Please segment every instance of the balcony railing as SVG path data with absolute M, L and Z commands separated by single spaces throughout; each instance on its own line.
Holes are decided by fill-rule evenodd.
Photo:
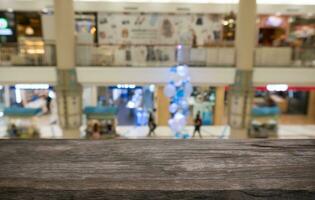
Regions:
M 24 44 L 11 43 L 5 44 L 0 44 L 0 66 L 55 66 L 56 64 L 56 56 L 55 45 L 53 44 L 49 44 L 41 42 L 36 42 L 38 43 Z
M 174 65 L 177 63 L 177 55 L 179 52 L 178 45 L 146 45 L 142 44 L 132 45 L 120 45 L 116 44 L 104 45 L 94 45 L 78 44 L 76 47 L 76 60 L 77 66 L 120 66 L 143 67 L 166 67 Z M 191 48 L 189 54 L 189 66 L 231 66 L 235 65 L 235 49 L 232 47 L 224 47 L 216 46 L 214 47 L 201 47 Z
M 106 45 L 88 44 L 76 44 L 76 66 L 109 66 L 113 67 L 118 66 L 141 67 L 167 67 L 177 64 L 178 45 L 146 45 L 142 44 L 132 45 L 110 44 Z M 0 44 L 0 66 L 56 66 L 56 51 L 54 43 L 43 42 L 35 45 L 23 44 Z M 256 47 L 255 54 L 255 67 L 315 67 L 315 46 L 299 47 L 293 47 L 287 46 L 285 47 Z M 202 46 L 191 48 L 189 54 L 189 65 L 193 67 L 233 67 L 236 63 L 236 51 L 233 45 L 216 45 L 207 47 Z
M 143 67 L 164 67 L 173 65 L 177 63 L 177 54 L 178 52 L 177 45 L 117 45 L 113 44 L 107 45 L 94 45 L 78 44 L 76 48 L 77 61 L 76 59 L 77 66 L 120 66 Z M 256 47 L 254 61 L 256 67 L 315 67 L 315 47 L 299 47 L 299 48 L 287 46 L 285 47 Z M 195 66 L 204 67 L 233 67 L 236 63 L 236 51 L 234 46 L 217 45 L 208 47 L 201 46 L 190 49 L 189 58 L 189 65 L 193 67 Z
M 255 53 L 255 66 L 258 67 L 269 67 L 267 66 L 274 67 L 315 67 L 315 46 L 313 47 L 309 46 L 311 47 L 298 47 L 300 48 L 294 47 L 257 47 Z

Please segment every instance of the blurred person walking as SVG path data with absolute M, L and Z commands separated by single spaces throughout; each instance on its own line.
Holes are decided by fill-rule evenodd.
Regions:
M 197 131 L 198 133 L 200 138 L 202 138 L 201 132 L 202 120 L 200 116 L 200 111 L 198 111 L 198 112 L 195 119 L 194 120 L 194 127 L 193 136 L 194 138 Z
M 149 113 L 149 117 L 148 121 L 149 131 L 148 135 L 149 137 L 153 135 L 153 134 L 156 135 L 155 130 L 157 126 L 156 122 L 155 121 L 154 112 L 155 114 L 156 109 L 153 109 L 153 111 Z

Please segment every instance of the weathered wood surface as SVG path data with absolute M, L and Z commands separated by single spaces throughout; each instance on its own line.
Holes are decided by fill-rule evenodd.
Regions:
M 116 140 L 98 141 L 76 140 L 0 140 L 0 199 L 133 199 L 278 199 L 315 199 L 315 140 L 246 140 L 242 141 L 224 140 Z

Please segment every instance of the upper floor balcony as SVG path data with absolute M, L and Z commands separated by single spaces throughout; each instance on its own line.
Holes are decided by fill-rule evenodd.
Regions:
M 158 45 L 138 44 L 134 45 L 128 44 L 77 44 L 75 48 L 76 56 L 76 67 L 84 66 L 113 67 L 117 66 L 124 67 L 167 67 L 175 65 L 178 59 L 178 55 L 181 50 L 178 45 L 162 44 Z M 56 66 L 56 51 L 55 44 L 51 42 L 36 41 L 21 44 L 17 43 L 0 44 L 0 66 Z M 261 46 L 257 46 L 255 50 L 255 67 L 315 67 L 315 44 L 312 45 L 296 46 L 283 45 L 274 47 Z M 195 46 L 190 48 L 189 52 L 188 64 L 192 67 L 235 67 L 236 55 L 236 50 L 233 44 L 216 44 L 207 46 Z
M 169 13 L 159 7 L 160 11 L 132 12 L 118 11 L 114 12 L 110 11 L 76 12 L 74 18 L 75 30 L 74 35 L 76 42 L 75 50 L 77 67 L 83 66 L 112 67 L 118 66 L 123 67 L 165 67 L 177 64 L 178 44 L 186 44 L 191 47 L 186 60 L 191 67 L 235 67 L 237 50 L 234 46 L 237 22 L 237 12 L 229 8 L 221 14 L 213 11 L 193 12 L 187 13 L 181 12 Z M 264 11 L 258 9 L 256 20 L 256 49 L 254 53 L 254 67 L 315 67 L 315 16 L 310 6 L 305 6 L 297 14 L 287 13 Z M 55 17 L 53 12 L 18 12 L 0 11 L 1 19 L 7 27 L 0 34 L 0 66 L 56 66 L 56 55 L 55 44 L 57 27 L 55 27 Z M 278 6 L 273 9 L 280 9 Z M 8 30 L 11 34 L 6 33 Z
M 0 66 L 56 66 L 56 52 L 55 45 L 56 44 L 42 41 L 28 41 L 24 43 L 10 43 L 0 44 Z

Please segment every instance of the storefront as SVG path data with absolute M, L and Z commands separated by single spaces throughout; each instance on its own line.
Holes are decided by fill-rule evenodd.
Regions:
M 222 22 L 223 28 L 223 41 L 227 41 L 231 42 L 232 45 L 235 39 L 236 27 L 236 14 L 232 12 L 224 16 L 224 18 Z
M 290 40 L 292 40 L 295 48 L 294 51 L 294 60 L 296 60 L 298 65 L 299 64 L 303 64 L 307 66 L 314 66 L 315 64 L 315 16 L 311 15 L 312 16 L 309 15 L 305 16 L 299 16 L 293 17 L 291 18 L 292 24 L 291 22 L 290 36 Z
M 0 110 L 1 115 L 0 120 L 0 137 L 25 138 L 49 138 L 54 137 L 55 127 L 58 123 L 57 110 L 55 99 L 55 93 L 52 87 L 47 84 L 16 84 L 18 85 L 4 86 L 0 90 L 0 105 L 2 110 Z M 58 126 L 58 136 L 63 136 Z
M 126 84 L 122 84 L 114 86 L 102 86 L 96 87 L 97 93 L 92 91 L 95 86 L 91 87 L 85 87 L 83 95 L 83 101 L 84 107 L 89 106 L 112 107 L 118 108 L 117 119 L 118 125 L 126 126 L 135 125 L 146 125 L 149 112 L 159 108 L 163 102 L 159 102 L 159 99 L 164 98 L 164 94 L 159 94 L 157 89 L 161 86 L 149 85 L 141 86 Z M 216 101 L 216 87 L 195 86 L 193 88 L 193 92 L 188 102 L 189 106 L 189 113 L 188 124 L 193 126 L 193 120 L 198 112 L 200 112 L 204 125 L 214 125 L 214 116 Z M 162 114 L 157 112 L 157 115 L 166 116 L 167 120 L 170 115 L 168 109 L 164 109 Z M 93 95 L 97 96 L 97 101 L 93 99 Z M 224 92 L 223 94 L 222 102 L 224 105 Z
M 0 44 L 9 43 L 13 43 L 17 41 L 16 38 L 15 19 L 15 17 L 14 13 L 10 12 L 6 12 L 0 11 Z
M 12 12 L 4 11 L 0 13 L 0 38 L 1 46 L 0 44 L 1 51 L 0 60 L 0 64 L 5 65 L 35 65 L 48 66 L 56 64 L 55 45 L 55 32 L 54 15 L 50 12 L 45 13 L 43 12 Z M 97 17 L 96 13 L 77 13 L 75 27 L 77 38 L 77 43 L 85 45 L 91 45 L 98 41 L 97 36 Z M 86 59 L 86 56 L 82 57 Z
M 75 29 L 77 36 L 77 43 L 82 44 L 91 44 L 96 43 L 98 42 L 97 25 L 97 13 L 89 13 L 83 12 L 85 13 L 79 13 L 79 12 L 75 14 Z
M 213 125 L 214 123 L 214 110 L 216 99 L 216 88 L 214 87 L 196 87 L 198 86 L 194 87 L 193 92 L 189 100 L 189 104 L 191 108 L 190 119 L 190 125 L 193 125 L 193 120 L 196 116 L 199 111 L 202 120 L 202 124 L 206 126 L 209 125 Z
M 259 37 L 258 44 L 262 46 L 287 46 L 286 42 L 287 42 L 288 35 L 289 31 L 289 20 L 288 22 L 289 17 L 287 16 L 266 15 L 260 15 L 258 19 Z
M 251 116 L 250 127 L 248 131 L 250 137 L 266 138 L 269 137 L 275 138 L 285 134 L 281 128 L 286 127 L 286 128 L 295 127 L 298 129 L 304 129 L 299 126 L 304 125 L 314 124 L 314 107 L 315 99 L 314 87 L 307 87 L 291 86 L 284 84 L 269 84 L 265 86 L 256 87 L 253 103 L 250 114 Z
M 280 112 L 279 115 L 286 116 L 296 116 L 307 117 L 309 113 L 309 107 L 312 106 L 311 94 L 315 91 L 313 87 L 307 87 L 289 86 L 285 84 L 271 84 L 263 87 L 256 87 L 255 98 L 254 104 L 267 105 L 268 103 L 278 107 Z
M 154 108 L 154 92 L 155 88 L 154 85 L 143 86 L 139 86 L 127 84 L 123 84 L 119 85 L 106 87 L 98 87 L 98 105 L 103 106 L 113 106 L 118 108 L 117 119 L 118 125 L 146 125 L 149 112 L 152 112 Z
M 10 60 L 11 55 L 16 53 L 17 51 L 15 44 L 17 41 L 16 29 L 15 20 L 15 16 L 13 12 L 8 12 L 0 11 L 0 52 L 1 50 L 0 59 L 0 64 L 5 64 L 11 61 Z

